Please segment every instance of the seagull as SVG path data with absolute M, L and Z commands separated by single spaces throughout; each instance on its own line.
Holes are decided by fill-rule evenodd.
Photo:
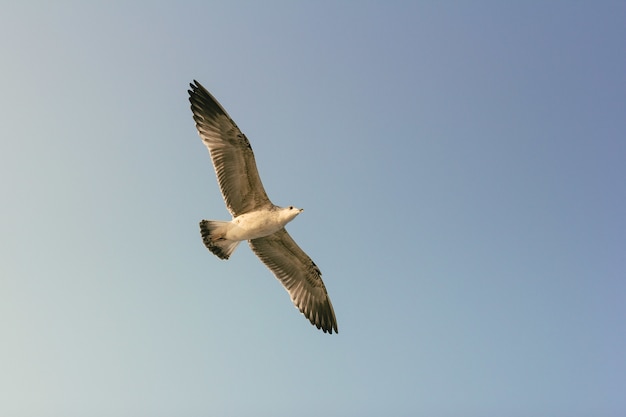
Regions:
M 194 80 L 188 91 L 191 108 L 198 133 L 210 154 L 224 201 L 232 217 L 232 221 L 201 220 L 200 230 L 204 245 L 219 258 L 227 260 L 241 241 L 247 240 L 253 252 L 273 273 L 289 294 L 292 302 L 311 323 L 326 334 L 338 333 L 336 317 L 319 269 L 307 254 L 299 247 L 284 227 L 304 210 L 293 206 L 281 207 L 274 205 L 267 196 L 259 175 L 250 143 L 221 105 L 200 83 Z

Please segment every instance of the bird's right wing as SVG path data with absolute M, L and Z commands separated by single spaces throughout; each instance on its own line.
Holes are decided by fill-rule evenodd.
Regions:
M 289 294 L 293 303 L 309 320 L 314 325 L 325 332 L 332 333 L 333 329 L 337 333 L 337 323 L 333 307 L 322 279 L 320 270 L 305 252 L 297 245 L 284 228 L 277 232 L 265 237 L 250 240 L 249 243 L 252 249 L 265 265 L 270 269 L 285 288 Z
M 209 151 L 217 177 L 219 185 L 227 207 L 234 217 L 260 208 L 272 206 L 260 179 L 251 145 L 248 140 L 218 102 L 201 84 L 194 80 L 194 84 L 190 84 L 189 97 L 191 108 L 198 132 Z

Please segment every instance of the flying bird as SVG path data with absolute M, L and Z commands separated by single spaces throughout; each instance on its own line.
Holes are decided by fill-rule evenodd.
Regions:
M 274 205 L 267 196 L 260 178 L 250 143 L 221 105 L 200 83 L 194 80 L 188 93 L 194 120 L 200 136 L 209 151 L 225 203 L 232 216 L 231 221 L 201 220 L 200 230 L 203 241 L 208 250 L 223 260 L 228 259 L 241 241 L 247 240 L 254 253 L 273 273 L 290 295 L 292 302 L 311 323 L 326 333 L 337 333 L 337 323 L 333 308 L 318 267 L 296 243 L 286 231 L 285 226 L 304 210 L 293 206 L 281 207 Z

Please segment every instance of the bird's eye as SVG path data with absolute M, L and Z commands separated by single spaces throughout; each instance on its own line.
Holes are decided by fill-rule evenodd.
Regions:
M 289 209 L 292 210 L 293 208 L 293 206 L 289 206 Z

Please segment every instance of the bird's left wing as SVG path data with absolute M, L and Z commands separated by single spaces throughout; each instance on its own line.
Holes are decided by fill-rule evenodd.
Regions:
M 294 305 L 319 329 L 329 333 L 338 332 L 336 319 L 332 305 L 321 277 L 321 272 L 315 264 L 295 242 L 283 227 L 277 232 L 265 237 L 249 240 L 250 247 L 266 266 L 272 271 L 288 292 Z
M 198 132 L 210 153 L 221 191 L 227 206 L 232 215 L 237 216 L 260 208 L 272 206 L 260 179 L 251 145 L 246 137 L 214 97 L 198 82 L 194 80 L 194 84 L 190 84 L 189 97 L 191 108 Z

